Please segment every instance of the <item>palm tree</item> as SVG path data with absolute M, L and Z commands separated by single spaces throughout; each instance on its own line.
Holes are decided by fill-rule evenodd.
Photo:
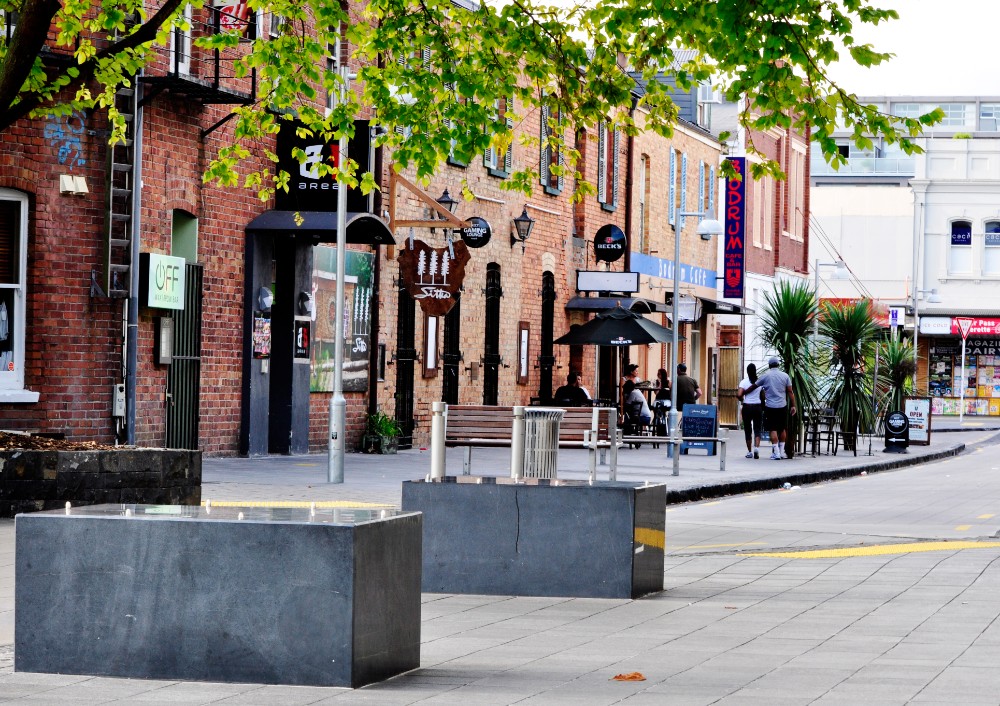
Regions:
M 913 385 L 916 368 L 913 352 L 912 339 L 891 339 L 882 343 L 879 347 L 879 383 L 883 393 L 883 404 L 881 408 L 885 413 L 898 410 L 903 411 L 905 398 L 913 393 Z
M 817 371 L 811 344 L 812 334 L 817 313 L 816 295 L 806 283 L 783 281 L 778 284 L 773 292 L 765 292 L 758 335 L 765 346 L 777 353 L 784 363 L 786 372 L 790 377 L 798 409 L 804 411 L 813 407 L 817 398 Z M 803 416 L 800 412 L 797 417 L 791 420 L 786 450 L 790 458 L 793 454 L 795 441 L 801 429 Z
M 829 368 L 830 376 L 825 398 L 840 420 L 841 429 L 849 434 L 845 437 L 845 447 L 854 448 L 857 430 L 872 430 L 875 416 L 872 395 L 874 383 L 865 363 L 874 357 L 875 347 L 879 329 L 872 315 L 870 301 L 862 300 L 852 304 L 824 306 L 820 316 L 820 333 Z

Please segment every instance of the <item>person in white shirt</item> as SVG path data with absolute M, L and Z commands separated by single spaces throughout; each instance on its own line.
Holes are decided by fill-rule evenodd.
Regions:
M 747 367 L 747 376 L 739 384 L 737 396 L 742 403 L 742 418 L 748 452 L 746 458 L 759 459 L 759 449 L 760 445 L 763 415 L 763 391 L 760 387 L 751 392 L 747 392 L 758 379 L 755 365 L 751 362 Z
M 751 392 L 759 388 L 764 390 L 764 409 L 765 421 L 770 434 L 772 449 L 771 460 L 786 458 L 785 451 L 786 435 L 789 418 L 796 415 L 796 404 L 790 376 L 779 369 L 780 361 L 776 355 L 769 358 L 769 370 L 760 377 L 757 382 L 751 385 L 747 392 Z

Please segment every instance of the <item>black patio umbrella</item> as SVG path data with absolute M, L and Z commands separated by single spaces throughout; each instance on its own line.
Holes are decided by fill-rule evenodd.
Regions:
M 672 341 L 673 331 L 650 320 L 637 313 L 625 309 L 619 305 L 614 308 L 601 313 L 589 321 L 573 328 L 566 334 L 552 342 L 556 344 L 571 345 L 626 346 Z M 685 340 L 683 336 L 677 340 Z

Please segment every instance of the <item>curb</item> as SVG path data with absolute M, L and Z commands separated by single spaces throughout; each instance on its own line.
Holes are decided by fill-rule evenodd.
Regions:
M 868 473 L 893 470 L 917 465 L 959 455 L 966 450 L 966 444 L 960 443 L 934 452 L 922 455 L 875 462 L 852 467 L 774 477 L 715 484 L 667 491 L 666 505 L 684 503 L 761 491 L 779 489 L 787 482 L 793 485 L 803 485 L 857 476 L 864 472 Z

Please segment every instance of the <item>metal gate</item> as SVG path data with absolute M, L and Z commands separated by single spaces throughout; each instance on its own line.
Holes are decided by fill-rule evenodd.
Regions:
M 199 421 L 202 309 L 203 265 L 188 263 L 185 267 L 185 296 L 184 309 L 173 311 L 174 338 L 172 360 L 167 377 L 166 448 L 197 450 L 199 441 Z
M 415 303 L 401 279 L 397 295 L 397 322 L 395 363 L 396 371 L 395 416 L 402 433 L 398 440 L 398 447 L 404 449 L 411 448 L 414 428 L 413 412 L 414 408 L 414 385 L 415 363 L 417 352 L 415 348 Z
M 719 425 L 734 427 L 739 425 L 737 392 L 739 383 L 742 378 L 741 351 L 740 347 L 719 347 L 718 376 L 718 403 Z
M 547 403 L 551 400 L 553 391 L 553 371 L 555 363 L 553 352 L 554 318 L 554 308 L 556 296 L 554 275 L 550 272 L 544 272 L 542 279 L 542 303 L 540 341 L 540 353 L 538 357 L 539 367 L 539 385 L 538 396 L 542 401 Z
M 497 405 L 499 396 L 499 369 L 502 362 L 502 357 L 500 353 L 500 301 L 502 294 L 500 265 L 491 262 L 487 266 L 485 296 L 485 326 L 483 371 L 483 405 Z
M 442 401 L 451 404 L 458 404 L 459 398 L 459 379 L 460 365 L 463 358 L 461 348 L 460 330 L 461 326 L 461 299 L 457 298 L 456 302 L 444 317 L 442 364 L 443 377 L 442 392 Z

